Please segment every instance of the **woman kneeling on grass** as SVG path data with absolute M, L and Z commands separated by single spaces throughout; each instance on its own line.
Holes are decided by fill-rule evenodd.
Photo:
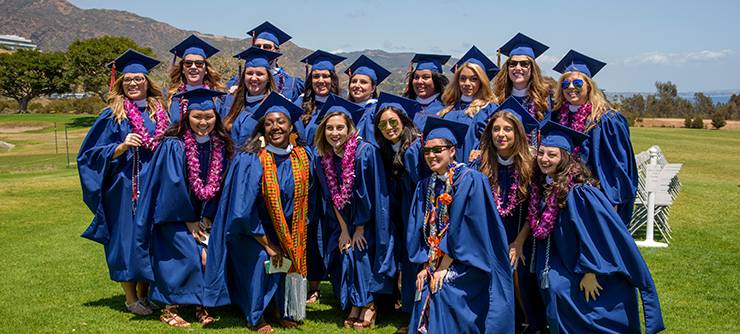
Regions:
M 95 215 L 92 222 L 81 236 L 103 244 L 110 277 L 114 281 L 120 282 L 124 291 L 126 309 L 137 315 L 150 315 L 154 306 L 147 299 L 148 285 L 142 281 L 137 282 L 135 265 L 132 260 L 135 230 L 134 216 L 138 199 L 142 192 L 139 186 L 148 173 L 151 160 L 159 138 L 170 125 L 161 91 L 147 75 L 149 70 L 157 65 L 158 61 L 132 50 L 127 50 L 112 63 L 112 71 L 120 70 L 123 74 L 113 85 L 109 98 L 109 104 L 93 124 L 79 150 L 77 161 L 84 202 Z
M 224 94 L 201 88 L 182 93 L 178 96 L 187 108 L 180 118 L 180 122 L 167 131 L 152 160 L 150 172 L 142 187 L 145 191 L 136 212 L 137 234 L 134 254 L 138 262 L 136 268 L 142 268 L 142 277 L 152 281 L 151 299 L 167 305 L 160 316 L 162 322 L 175 327 L 190 327 L 189 323 L 182 318 L 178 309 L 178 305 L 196 305 L 196 319 L 204 326 L 210 325 L 214 320 L 200 305 L 204 305 L 204 271 L 209 230 L 215 214 L 227 164 L 233 150 L 233 145 L 221 122 L 214 99 Z

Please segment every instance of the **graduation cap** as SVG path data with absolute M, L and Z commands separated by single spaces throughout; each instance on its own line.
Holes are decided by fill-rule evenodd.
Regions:
M 499 69 L 491 60 L 476 47 L 472 46 L 460 60 L 456 64 L 452 70 L 453 73 L 461 66 L 466 63 L 471 63 L 479 65 L 485 72 L 488 77 L 489 81 L 498 73 Z
M 319 113 L 318 118 L 323 119 L 327 115 L 332 113 L 339 112 L 343 113 L 348 116 L 354 122 L 355 126 L 359 121 L 364 113 L 364 108 L 350 101 L 340 97 L 334 94 L 330 94 Z
M 277 46 L 281 45 L 291 39 L 291 36 L 281 30 L 267 21 L 266 21 L 255 28 L 246 33 L 252 37 L 252 44 L 257 39 L 262 39 L 267 40 L 273 42 Z
M 378 98 L 377 104 L 377 108 L 376 117 L 380 117 L 381 111 L 387 108 L 394 108 L 399 110 L 406 115 L 409 119 L 413 119 L 415 114 L 420 110 L 420 104 L 415 100 L 409 99 L 404 97 L 383 92 L 381 92 Z
M 542 122 L 540 126 L 541 140 L 540 146 L 562 148 L 570 153 L 576 147 L 588 138 L 588 135 L 574 130 L 570 128 L 549 120 L 547 120 Z
M 509 57 L 517 55 L 525 55 L 535 59 L 545 52 L 549 47 L 521 33 L 517 33 L 516 35 L 500 48 L 500 52 L 505 54 Z
M 389 71 L 378 64 L 365 55 L 362 55 L 344 72 L 351 77 L 351 76 L 355 75 L 360 74 L 366 75 L 372 79 L 373 83 L 377 86 L 391 74 Z
M 171 53 L 176 57 L 184 58 L 186 56 L 191 54 L 195 55 L 199 55 L 204 58 L 208 58 L 220 51 L 202 39 L 196 36 L 191 34 L 191 35 L 169 51 Z
M 606 64 L 606 63 L 600 61 L 582 54 L 576 51 L 571 49 L 560 61 L 553 69 L 555 71 L 561 73 L 576 71 L 580 72 L 590 77 L 592 77 L 598 73 Z
M 124 74 L 129 73 L 137 73 L 148 74 L 151 69 L 159 64 L 159 61 L 144 54 L 132 49 L 129 49 L 124 52 L 108 65 L 114 72 L 117 70 Z
M 187 106 L 189 110 L 203 110 L 216 109 L 216 106 L 212 98 L 219 97 L 226 94 L 223 92 L 217 91 L 204 88 L 201 87 L 176 94 L 175 97 L 187 100 Z
M 312 70 L 327 70 L 334 71 L 336 65 L 347 58 L 329 53 L 322 50 L 317 50 L 300 61 L 311 66 Z
M 423 132 L 425 142 L 426 141 L 436 139 L 443 139 L 448 140 L 451 144 L 457 146 L 459 149 L 464 143 L 468 128 L 467 124 L 442 118 L 435 116 L 428 116 L 425 125 Z
M 434 72 L 441 73 L 443 72 L 442 66 L 448 62 L 450 58 L 450 55 L 421 54 L 415 54 L 410 63 L 417 63 L 415 70 L 430 70 Z
M 291 123 L 295 123 L 299 120 L 303 110 L 277 92 L 271 92 L 255 111 L 252 116 L 255 119 L 260 119 L 269 113 L 276 112 L 282 113 L 290 119 Z
M 245 67 L 262 67 L 269 68 L 271 67 L 270 63 L 275 59 L 281 56 L 282 54 L 270 51 L 265 50 L 255 47 L 251 46 L 233 57 L 236 58 L 245 60 Z
M 492 114 L 492 115 L 498 112 L 507 111 L 512 113 L 522 124 L 524 128 L 525 132 L 529 133 L 533 130 L 539 127 L 539 123 L 529 112 L 514 96 L 509 96 Z

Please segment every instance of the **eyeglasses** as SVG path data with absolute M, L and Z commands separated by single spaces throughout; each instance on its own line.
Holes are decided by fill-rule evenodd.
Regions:
M 514 61 L 516 60 L 508 60 L 508 66 L 509 68 L 513 68 L 517 67 L 517 65 L 522 67 L 523 68 L 527 69 L 528 68 L 531 66 L 531 62 L 528 60 Z
M 273 44 L 267 43 L 256 43 L 252 46 L 259 48 L 263 50 L 270 51 L 275 50 L 276 48 Z
M 438 154 L 447 149 L 451 148 L 453 146 L 449 145 L 439 145 L 441 146 L 425 147 L 423 149 L 423 155 L 427 155 L 431 153 Z
M 146 81 L 146 78 L 144 77 L 135 77 L 131 78 L 124 78 L 123 81 L 124 84 L 129 84 L 132 82 L 134 82 L 136 84 L 140 84 Z
M 399 123 L 398 119 L 393 118 L 395 119 L 391 119 L 379 122 L 378 128 L 383 131 L 390 128 L 391 129 L 398 127 Z
M 183 63 L 183 67 L 185 68 L 189 68 L 193 66 L 194 64 L 196 67 L 197 68 L 203 68 L 205 65 L 205 61 L 201 60 L 192 61 L 190 60 L 184 60 Z
M 575 79 L 571 81 L 566 79 L 567 80 L 563 80 L 562 85 L 562 89 L 568 89 L 572 82 L 573 87 L 577 90 L 583 89 L 582 88 L 584 84 L 584 81 L 580 79 Z

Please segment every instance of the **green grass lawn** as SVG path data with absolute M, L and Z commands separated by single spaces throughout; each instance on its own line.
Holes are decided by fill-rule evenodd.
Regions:
M 124 311 L 122 289 L 109 280 L 101 246 L 78 236 L 93 217 L 81 200 L 79 181 L 74 165 L 67 169 L 64 149 L 56 154 L 53 133 L 53 122 L 61 129 L 65 123 L 80 125 L 69 129 L 71 163 L 85 132 L 84 124 L 89 124 L 89 116 L 45 115 L 0 115 L 0 140 L 18 144 L 13 151 L 0 154 L 0 262 L 4 286 L 0 293 L 0 332 L 14 333 L 43 332 L 158 332 L 201 331 L 196 324 L 189 331 L 169 328 L 159 322 L 156 316 L 136 317 Z M 669 333 L 731 333 L 740 330 L 738 309 L 740 297 L 738 262 L 740 251 L 740 233 L 737 229 L 740 218 L 740 132 L 678 129 L 632 129 L 635 150 L 642 151 L 655 143 L 660 146 L 670 162 L 682 162 L 684 166 L 679 175 L 684 186 L 669 217 L 674 239 L 667 249 L 642 249 L 655 279 L 662 303 L 664 319 Z M 322 304 L 309 306 L 307 323 L 300 329 L 286 332 L 332 333 L 345 331 L 339 326 L 343 317 L 325 284 Z M 220 320 L 206 332 L 220 333 L 245 332 L 244 323 L 238 311 L 231 307 L 212 311 Z M 403 316 L 380 313 L 378 328 L 370 333 L 391 333 L 404 321 Z M 3 133 L 3 127 L 42 123 L 47 128 L 21 133 Z

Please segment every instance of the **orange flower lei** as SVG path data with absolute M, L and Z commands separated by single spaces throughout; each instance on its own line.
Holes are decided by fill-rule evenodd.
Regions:
M 309 161 L 305 149 L 301 147 L 295 147 L 290 154 L 291 163 L 295 187 L 294 192 L 294 207 L 291 225 L 292 230 L 288 227 L 281 202 L 280 191 L 273 154 L 264 149 L 259 154 L 263 169 L 262 186 L 262 193 L 266 204 L 267 210 L 279 240 L 281 247 L 292 261 L 290 272 L 298 272 L 305 278 L 307 274 L 306 250 L 308 208 L 309 174 Z

